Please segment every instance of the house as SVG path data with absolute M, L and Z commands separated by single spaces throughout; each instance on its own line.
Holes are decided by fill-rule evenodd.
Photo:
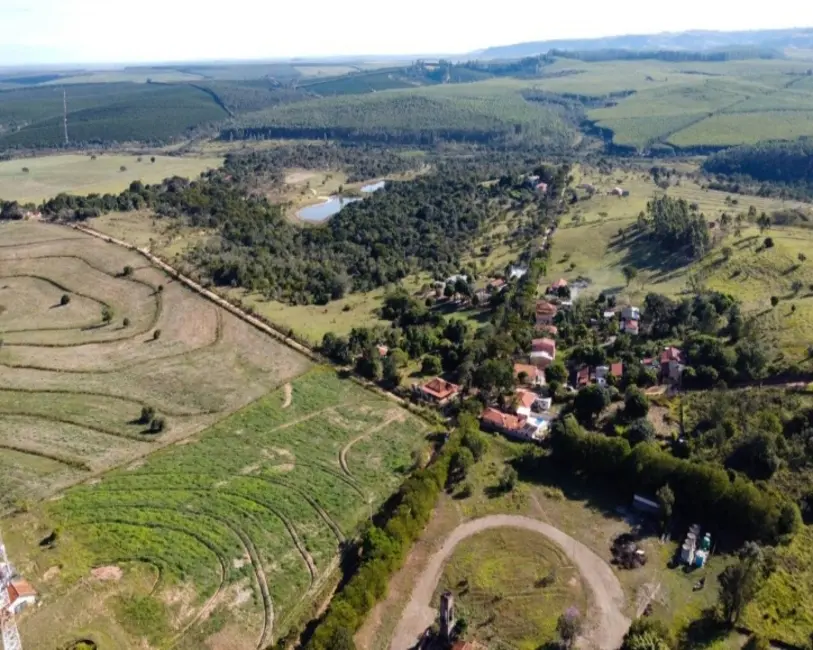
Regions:
M 623 376 L 624 366 L 622 362 L 616 362 L 611 364 L 610 369 L 610 374 L 615 378 L 620 380 Z
M 602 365 L 595 368 L 594 376 L 597 383 L 602 386 L 605 386 L 607 382 L 607 378 L 610 373 L 610 367 L 606 365 Z
M 388 346 L 384 345 L 378 345 L 377 348 L 378 353 L 381 358 L 383 358 L 387 356 L 389 352 L 389 350 Z
M 553 294 L 558 294 L 559 290 L 568 287 L 568 283 L 566 279 L 561 278 L 554 282 L 548 289 L 548 293 Z
M 537 301 L 536 306 L 536 326 L 545 325 L 552 325 L 558 310 L 557 306 L 549 302 L 543 300 L 541 301 Z
M 622 320 L 640 320 L 640 310 L 638 307 L 630 306 L 625 306 L 622 311 Z
M 525 379 L 524 384 L 525 385 L 537 387 L 541 387 L 545 385 L 546 381 L 544 370 L 532 364 L 526 364 L 516 363 L 514 366 L 514 375 L 518 382 L 520 381 L 520 375 L 524 374 Z
M 36 603 L 37 592 L 34 589 L 28 582 L 22 579 L 13 579 L 6 587 L 8 602 L 6 607 L 6 611 L 15 615 L 22 611 L 26 607 Z
M 548 189 L 548 184 L 543 182 L 540 182 L 536 184 L 535 188 L 537 192 L 542 193 L 547 193 Z
M 614 310 L 605 310 L 603 313 L 603 318 L 606 320 L 610 320 L 615 318 L 616 314 Z
M 540 177 L 537 175 L 530 175 L 526 177 L 525 184 L 530 187 L 534 188 L 538 185 L 540 181 Z
M 590 382 L 590 372 L 589 367 L 585 366 L 576 371 L 576 376 L 575 383 L 577 388 L 581 388 L 587 386 Z
M 522 277 L 527 274 L 527 268 L 519 266 L 512 266 L 509 270 L 509 279 L 518 279 Z
M 624 320 L 621 324 L 621 328 L 623 332 L 632 335 L 639 335 L 639 321 L 635 320 Z
M 478 289 L 474 294 L 474 296 L 477 300 L 478 304 L 481 305 L 487 304 L 490 298 L 489 292 L 485 289 Z
M 554 360 L 547 351 L 532 351 L 529 356 L 531 364 L 542 370 L 546 369 L 552 364 Z
M 611 190 L 610 195 L 611 195 L 622 197 L 626 197 L 630 195 L 629 191 L 624 189 L 620 187 L 616 187 Z
M 502 278 L 496 278 L 489 281 L 487 285 L 486 290 L 492 293 L 497 293 L 505 289 L 506 285 L 506 281 Z
M 515 414 L 520 415 L 529 416 L 533 410 L 538 397 L 534 392 L 528 390 L 520 389 L 516 391 L 516 392 L 512 400 L 511 409 Z
M 486 408 L 481 415 L 481 424 L 484 429 L 502 433 L 507 436 L 524 440 L 536 441 L 541 439 L 546 434 L 551 421 L 547 418 L 536 416 L 521 416 L 505 413 L 494 408 Z
M 550 338 L 540 338 L 532 340 L 532 352 L 544 352 L 554 360 L 556 357 L 556 341 Z
M 660 356 L 660 372 L 662 381 L 669 383 L 676 383 L 680 381 L 685 365 L 684 355 L 680 349 L 671 346 L 663 349 Z
M 419 399 L 441 406 L 445 405 L 460 393 L 460 386 L 446 381 L 439 377 L 435 377 L 424 385 L 413 384 L 413 391 Z

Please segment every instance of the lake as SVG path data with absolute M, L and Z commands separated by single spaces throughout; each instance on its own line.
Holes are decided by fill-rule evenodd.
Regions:
M 332 196 L 321 203 L 305 207 L 297 212 L 297 217 L 305 221 L 316 222 L 321 222 L 338 213 L 342 208 L 350 203 L 362 200 L 361 198 L 353 197 L 347 197 L 343 198 L 336 196 Z M 360 191 L 367 194 L 372 193 L 385 187 L 385 181 L 379 181 L 366 185 L 362 186 Z

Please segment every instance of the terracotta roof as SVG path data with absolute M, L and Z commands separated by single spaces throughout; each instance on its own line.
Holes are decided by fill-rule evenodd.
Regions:
M 555 315 L 558 311 L 557 306 L 549 302 L 543 300 L 536 303 L 536 315 Z
M 388 355 L 389 349 L 387 346 L 383 345 L 376 346 L 380 356 L 381 357 L 385 357 Z
M 528 364 L 514 363 L 514 375 L 518 378 L 520 374 L 524 372 L 529 379 L 533 379 L 539 376 L 543 372 L 538 368 L 532 364 Z
M 494 288 L 499 288 L 505 285 L 505 280 L 501 278 L 496 278 L 489 281 L 488 286 L 490 286 Z
M 637 320 L 627 320 L 623 325 L 624 331 L 633 331 L 637 332 L 639 329 L 639 324 Z
M 36 597 L 37 593 L 30 583 L 22 579 L 14 580 L 7 586 L 7 591 L 10 603 L 14 603 L 19 598 L 32 597 Z
M 681 362 L 683 356 L 681 350 L 675 347 L 671 346 L 663 349 L 660 356 L 660 360 L 662 364 L 667 363 L 671 361 Z
M 610 371 L 611 375 L 617 378 L 621 378 L 623 375 L 623 363 L 621 362 L 611 363 Z
M 556 342 L 550 338 L 532 339 L 532 351 L 537 352 L 547 352 L 551 357 L 555 357 L 556 351 Z
M 518 407 L 531 408 L 536 401 L 537 395 L 530 391 L 521 389 L 516 391 L 516 396 L 518 399 L 517 403 Z
M 556 289 L 557 289 L 569 286 L 568 285 L 567 279 L 561 278 L 552 284 L 551 283 L 551 288 Z
M 590 373 L 589 368 L 585 366 L 577 371 L 576 378 L 578 384 L 585 384 L 589 383 Z
M 458 393 L 461 388 L 457 385 L 446 381 L 438 377 L 437 377 L 424 384 L 421 388 L 422 391 L 439 399 L 446 399 Z
M 481 420 L 488 423 L 505 430 L 520 430 L 525 422 L 525 418 L 511 414 L 505 413 L 494 408 L 489 407 L 484 410 L 481 415 Z

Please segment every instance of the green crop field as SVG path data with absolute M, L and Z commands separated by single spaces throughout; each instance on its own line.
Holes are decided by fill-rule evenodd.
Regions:
M 696 123 L 670 136 L 668 142 L 677 146 L 686 148 L 703 146 L 726 147 L 741 144 L 751 144 L 765 140 L 793 140 L 800 137 L 813 135 L 813 110 L 803 111 L 772 111 L 718 114 Z M 809 106 L 813 106 L 813 95 L 811 95 Z
M 117 193 L 127 188 L 132 181 L 139 180 L 146 184 L 157 183 L 168 177 L 177 176 L 195 178 L 204 170 L 220 166 L 223 158 L 209 157 L 191 157 L 157 156 L 152 164 L 150 155 L 97 154 L 95 161 L 88 155 L 58 155 L 19 159 L 0 162 L 0 199 L 39 203 L 53 197 L 63 191 L 70 194 Z
M 460 543 L 445 568 L 434 599 L 437 604 L 443 591 L 451 591 L 456 595 L 457 615 L 466 619 L 475 638 L 491 647 L 512 647 L 524 650 L 535 650 L 557 640 L 556 621 L 560 614 L 571 606 L 583 613 L 587 611 L 588 591 L 582 583 L 578 569 L 568 560 L 561 549 L 537 533 L 516 529 L 498 529 L 480 533 Z
M 144 636 L 154 645 L 195 649 L 219 642 L 230 648 L 260 648 L 280 636 L 312 606 L 314 598 L 335 574 L 340 544 L 395 489 L 412 466 L 413 452 L 423 448 L 426 425 L 392 402 L 337 376 L 333 370 L 319 367 L 229 417 L 187 443 L 168 448 L 96 482 L 73 488 L 60 497 L 6 522 L 7 538 L 17 565 L 39 585 L 45 605 L 21 620 L 24 643 L 33 647 L 67 643 L 78 638 L 115 638 L 118 645 L 99 644 L 99 649 L 140 647 Z M 93 567 L 122 572 L 132 582 L 131 572 L 155 570 L 152 583 L 134 590 L 126 579 L 120 589 L 93 579 Z M 53 549 L 38 548 L 40 535 L 55 528 L 60 531 Z M 84 608 L 106 586 L 103 605 Z M 47 581 L 44 577 L 52 566 L 62 566 L 62 572 Z
M 0 475 L 0 513 L 50 495 L 55 491 L 192 435 L 304 371 L 310 364 L 297 354 L 183 287 L 149 264 L 139 255 L 70 229 L 33 222 L 0 224 L 0 368 L 0 447 L 7 450 Z M 164 422 L 163 430 L 149 433 L 149 421 L 139 422 L 143 407 L 151 407 Z

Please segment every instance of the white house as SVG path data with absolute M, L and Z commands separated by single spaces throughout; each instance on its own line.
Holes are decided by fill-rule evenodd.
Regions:
M 622 319 L 627 320 L 640 320 L 640 308 L 632 306 L 626 306 L 622 311 Z
M 7 592 L 8 604 L 5 609 L 10 613 L 15 615 L 22 611 L 25 607 L 36 603 L 37 594 L 33 587 L 26 581 L 22 579 L 15 579 L 10 582 L 6 588 Z

